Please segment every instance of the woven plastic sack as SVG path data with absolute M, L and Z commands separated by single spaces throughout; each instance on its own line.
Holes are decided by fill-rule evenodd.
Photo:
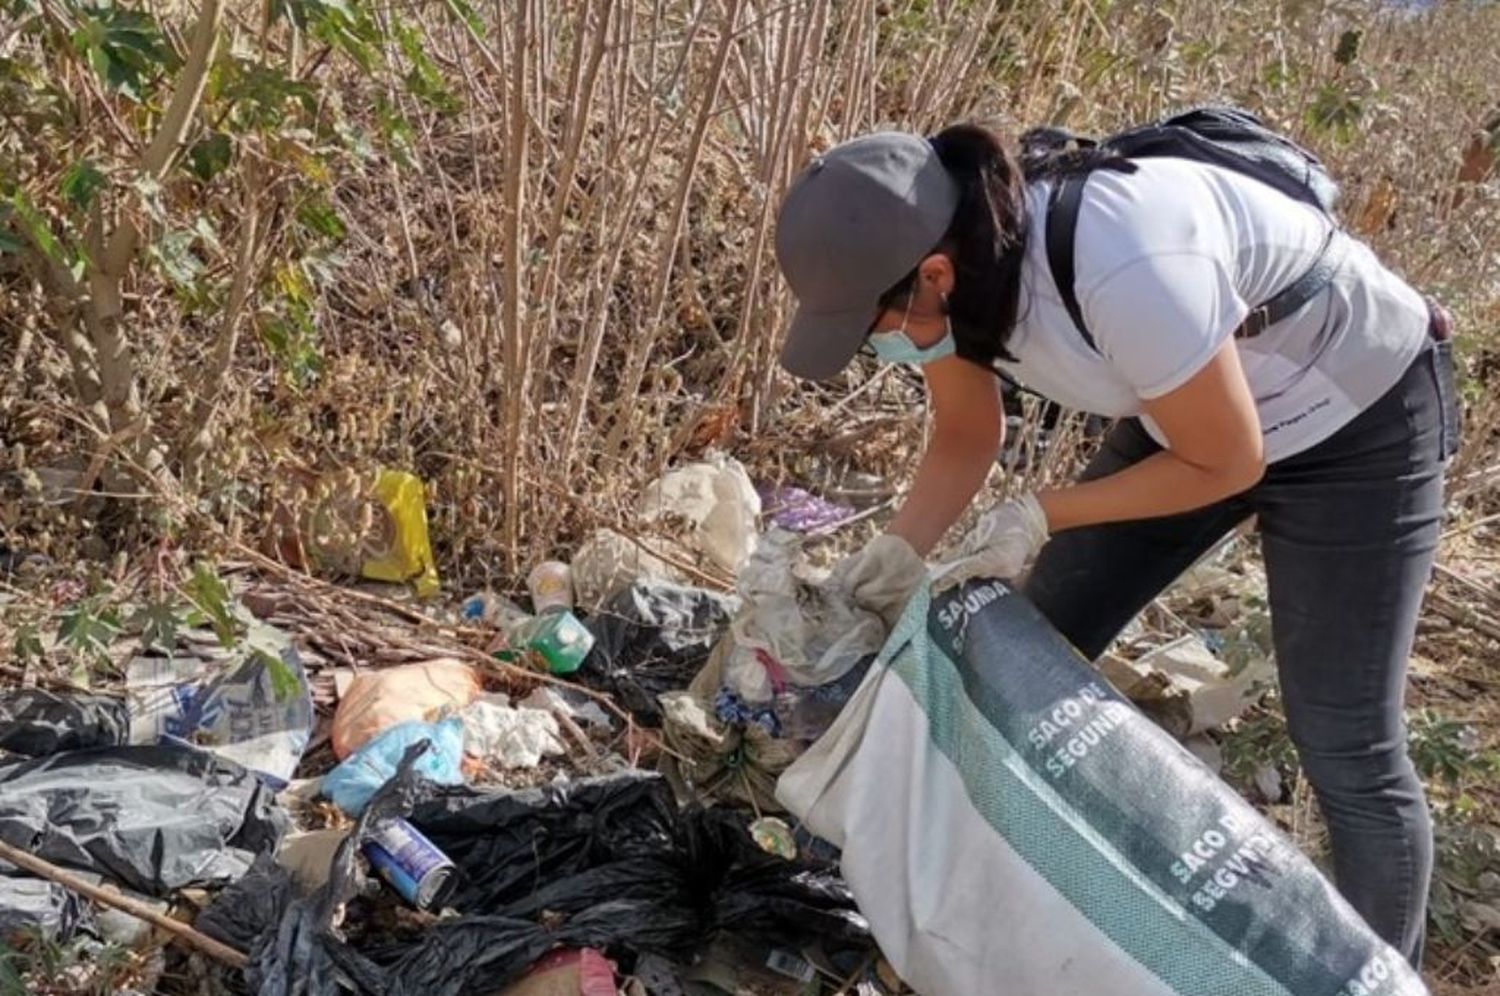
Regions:
M 901 976 L 922 996 L 1090 994 L 1094 996 L 1419 996 L 1427 990 L 1401 956 L 1377 938 L 1306 857 L 1207 768 L 1109 687 L 1021 596 L 989 580 L 932 599 L 924 590 L 914 598 L 884 651 L 834 726 L 778 780 L 778 799 L 814 833 L 842 847 L 841 868 L 882 949 Z

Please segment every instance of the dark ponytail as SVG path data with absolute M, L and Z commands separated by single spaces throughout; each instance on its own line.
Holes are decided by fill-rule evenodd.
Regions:
M 1023 156 L 1019 162 L 996 133 L 978 124 L 958 124 L 945 129 L 929 139 L 940 160 L 960 186 L 960 196 L 952 222 L 935 250 L 951 258 L 955 272 L 955 288 L 947 303 L 959 356 L 991 369 L 997 359 L 1014 359 L 1006 348 L 1019 318 L 1021 276 L 1031 218 L 1026 205 L 1026 187 L 1029 182 L 1101 167 L 1132 170 L 1131 163 L 1090 147 L 1072 149 L 1052 130 L 1028 132 L 1022 139 Z M 885 307 L 905 299 L 915 285 L 916 269 L 881 297 Z
M 1021 273 L 1028 227 L 1024 177 L 1018 163 L 995 133 L 977 124 L 960 124 L 945 129 L 929 139 L 944 166 L 960 185 L 960 198 L 952 221 L 939 246 L 953 261 L 956 285 L 948 303 L 958 355 L 988 367 L 998 358 L 1009 358 L 1004 346 L 1017 324 Z

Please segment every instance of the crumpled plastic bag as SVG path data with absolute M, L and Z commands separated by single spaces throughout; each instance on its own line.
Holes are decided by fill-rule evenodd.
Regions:
M 662 694 L 664 741 L 673 753 L 662 758 L 663 772 L 682 779 L 694 794 L 707 799 L 748 806 L 759 812 L 779 813 L 784 809 L 774 796 L 777 777 L 803 752 L 801 743 L 776 738 L 760 726 L 724 724 L 715 714 L 711 704 L 688 691 Z
M 245 973 L 246 980 L 257 996 L 342 996 L 349 991 L 346 981 L 358 992 L 417 995 L 418 991 L 389 988 L 385 971 L 333 933 L 348 903 L 358 895 L 365 881 L 357 855 L 377 825 L 387 819 L 404 816 L 424 787 L 417 770 L 431 744 L 420 740 L 408 746 L 393 767 L 393 775 L 372 794 L 349 834 L 336 849 L 325 885 L 305 897 L 295 899 L 287 871 L 269 861 L 258 864 L 252 892 L 241 890 L 216 904 L 199 917 L 199 924 L 221 931 L 220 939 L 234 938 L 237 946 L 251 954 Z M 422 996 L 457 996 L 457 990 L 433 990 Z M 232 903 L 242 905 L 241 909 L 226 908 Z
M 670 471 L 644 489 L 638 508 L 640 521 L 652 523 L 671 513 L 683 517 L 692 527 L 688 541 L 720 568 L 732 574 L 736 573 L 755 548 L 761 500 L 743 465 L 732 457 L 716 454 L 706 459 Z
M 374 494 L 388 518 L 379 537 L 386 542 L 368 551 L 360 571 L 365 578 L 394 582 L 411 582 L 420 598 L 429 598 L 439 593 L 440 584 L 428 536 L 424 481 L 408 472 L 381 469 L 376 476 Z
M 80 897 L 58 884 L 18 872 L 14 875 L 3 873 L 12 867 L 0 861 L 0 949 L 23 933 L 59 941 L 67 941 L 81 931 L 94 932 L 93 908 Z
M 636 582 L 656 582 L 683 583 L 686 579 L 677 568 L 644 549 L 635 541 L 610 529 L 600 529 L 591 535 L 575 552 L 570 563 L 575 594 L 578 608 L 591 612 L 603 605 L 617 592 Z M 647 541 L 649 547 L 691 563 L 691 554 L 669 540 L 654 537 Z
M 344 760 L 382 732 L 404 722 L 436 720 L 445 709 L 462 709 L 480 696 L 482 688 L 477 671 L 469 664 L 449 657 L 364 672 L 357 675 L 340 697 L 331 728 L 331 741 L 336 756 Z
M 437 723 L 409 722 L 398 724 L 370 741 L 323 777 L 321 792 L 348 814 L 360 815 L 380 788 L 394 777 L 405 754 L 416 744 L 428 742 L 431 746 L 415 764 L 416 775 L 441 785 L 463 785 L 464 723 L 459 717 L 450 717 Z
M 473 702 L 458 715 L 464 729 L 464 748 L 467 754 L 503 768 L 533 768 L 539 764 L 543 756 L 563 754 L 565 750 L 557 720 L 550 712 L 525 707 L 519 708 L 487 700 Z
M 129 730 L 129 718 L 124 700 L 108 696 L 74 693 L 56 693 L 36 688 L 24 688 L 0 694 L 0 750 L 33 757 L 47 756 L 65 751 L 113 746 L 126 742 Z
M 608 693 L 642 725 L 656 727 L 662 723 L 658 695 L 685 687 L 699 671 L 728 624 L 731 613 L 738 603 L 735 599 L 702 589 L 666 583 L 638 582 L 612 596 L 606 606 L 587 620 L 586 625 L 595 638 L 595 644 L 575 678 L 592 688 Z
M 741 572 L 737 588 L 742 604 L 729 626 L 733 644 L 724 666 L 725 686 L 750 704 L 774 700 L 780 684 L 825 685 L 836 681 L 858 664 L 879 652 L 886 640 L 887 626 L 879 615 L 856 606 L 850 593 L 835 585 L 820 585 L 799 579 L 792 570 L 802 542 L 795 534 L 776 528 L 762 537 L 754 555 Z
M 782 486 L 761 490 L 765 513 L 777 527 L 795 532 L 816 534 L 830 531 L 857 513 L 852 507 L 829 501 L 802 488 L 793 486 Z
M 269 789 L 252 772 L 208 753 L 175 744 L 123 746 L 71 752 L 0 767 L 0 839 L 56 864 L 96 873 L 149 896 L 164 897 L 184 887 L 223 884 L 242 877 L 257 854 L 273 854 L 287 826 L 286 814 L 277 806 Z
M 267 940 L 266 932 L 278 922 L 295 896 L 294 880 L 290 871 L 282 866 L 270 855 L 258 855 L 245 875 L 219 892 L 212 903 L 199 914 L 194 923 L 197 930 L 240 951 L 252 953 Z
M 303 900 L 272 889 L 287 873 L 271 864 L 260 866 L 266 878 L 253 887 L 283 897 L 271 911 L 251 893 L 226 896 L 198 918 L 200 927 L 252 954 L 245 981 L 260 996 L 341 996 L 349 990 L 399 996 L 453 996 L 501 991 L 546 953 L 557 948 L 622 949 L 688 959 L 721 932 L 792 948 L 813 944 L 854 953 L 869 951 L 868 927 L 830 863 L 777 858 L 756 846 L 742 814 L 723 810 L 680 809 L 664 779 L 638 771 L 514 792 L 482 794 L 459 788 L 416 802 L 431 791 L 415 775 L 416 744 L 403 757 L 396 776 L 377 793 L 336 855 L 327 884 Z M 456 863 L 460 885 L 449 902 L 458 914 L 425 925 L 420 933 L 367 948 L 345 940 L 333 929 L 340 912 L 359 892 L 358 848 L 376 820 L 403 815 Z

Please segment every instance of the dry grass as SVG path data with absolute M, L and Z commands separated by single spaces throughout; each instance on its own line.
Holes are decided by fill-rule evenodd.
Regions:
M 200 485 L 213 518 L 253 526 L 261 512 L 254 489 L 280 465 L 364 466 L 374 461 L 416 469 L 430 481 L 440 557 L 451 576 L 512 571 L 613 517 L 660 467 L 710 442 L 746 454 L 768 474 L 809 475 L 811 460 L 849 459 L 900 478 L 918 449 L 920 408 L 895 380 L 843 407 L 865 369 L 832 388 L 792 384 L 775 370 L 776 339 L 789 307 L 768 248 L 777 193 L 810 152 L 878 125 L 930 130 L 956 118 L 993 117 L 1010 128 L 1045 120 L 1104 130 L 1198 99 L 1229 98 L 1257 108 L 1325 153 L 1346 185 L 1348 214 L 1394 265 L 1453 304 L 1473 334 L 1466 352 L 1478 363 L 1500 308 L 1492 268 L 1499 210 L 1494 187 L 1472 187 L 1454 208 L 1461 152 L 1487 113 L 1488 82 L 1500 75 L 1494 8 L 1446 3 L 1423 17 L 1402 17 L 1358 3 L 1106 5 L 1060 0 L 1006 7 L 1001 4 L 723 2 L 520 4 L 481 41 L 433 4 L 408 11 L 459 102 L 442 112 L 344 69 L 334 80 L 343 119 L 367 124 L 390 98 L 412 125 L 407 169 L 385 156 L 340 160 L 329 198 L 348 226 L 335 269 L 318 289 L 316 321 L 324 369 L 314 383 L 294 390 L 258 339 L 241 335 L 208 417 L 191 402 L 212 348 L 199 317 L 147 274 L 130 287 L 141 396 L 167 438 L 190 437 L 203 419 L 214 429 Z M 77 421 L 64 417 L 68 367 L 62 345 L 48 336 L 42 295 L 18 278 L 5 282 L 9 378 L 2 411 L 14 457 L 38 465 L 97 448 Z M 285 209 L 293 175 L 279 192 L 247 185 L 181 189 L 182 211 L 203 210 L 220 222 L 225 270 L 248 218 L 262 219 L 252 245 L 263 273 L 299 252 Z M 1472 443 L 1455 471 L 1462 495 L 1473 498 L 1493 482 L 1495 408 L 1476 383 Z M 1364 33 L 1354 62 L 1334 62 L 1339 34 L 1352 25 Z M 1313 107 L 1351 118 L 1345 133 L 1309 125 Z M 278 307 L 272 280 L 249 305 L 260 317 Z M 1049 477 L 1070 470 L 1069 447 L 1054 447 Z

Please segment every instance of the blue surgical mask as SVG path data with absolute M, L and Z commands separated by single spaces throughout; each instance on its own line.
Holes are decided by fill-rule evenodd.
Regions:
M 903 319 L 902 328 L 870 334 L 867 338 L 867 345 L 880 361 L 892 364 L 907 364 L 921 366 L 955 354 L 956 346 L 952 331 L 951 319 L 947 321 L 947 327 L 944 336 L 931 346 L 919 347 L 910 337 L 904 327 L 910 315 L 911 303 L 909 298 L 906 313 Z
M 870 334 L 867 340 L 869 346 L 880 361 L 893 364 L 908 364 L 921 366 L 954 354 L 956 348 L 951 327 L 939 341 L 925 348 L 917 346 L 903 329 Z

